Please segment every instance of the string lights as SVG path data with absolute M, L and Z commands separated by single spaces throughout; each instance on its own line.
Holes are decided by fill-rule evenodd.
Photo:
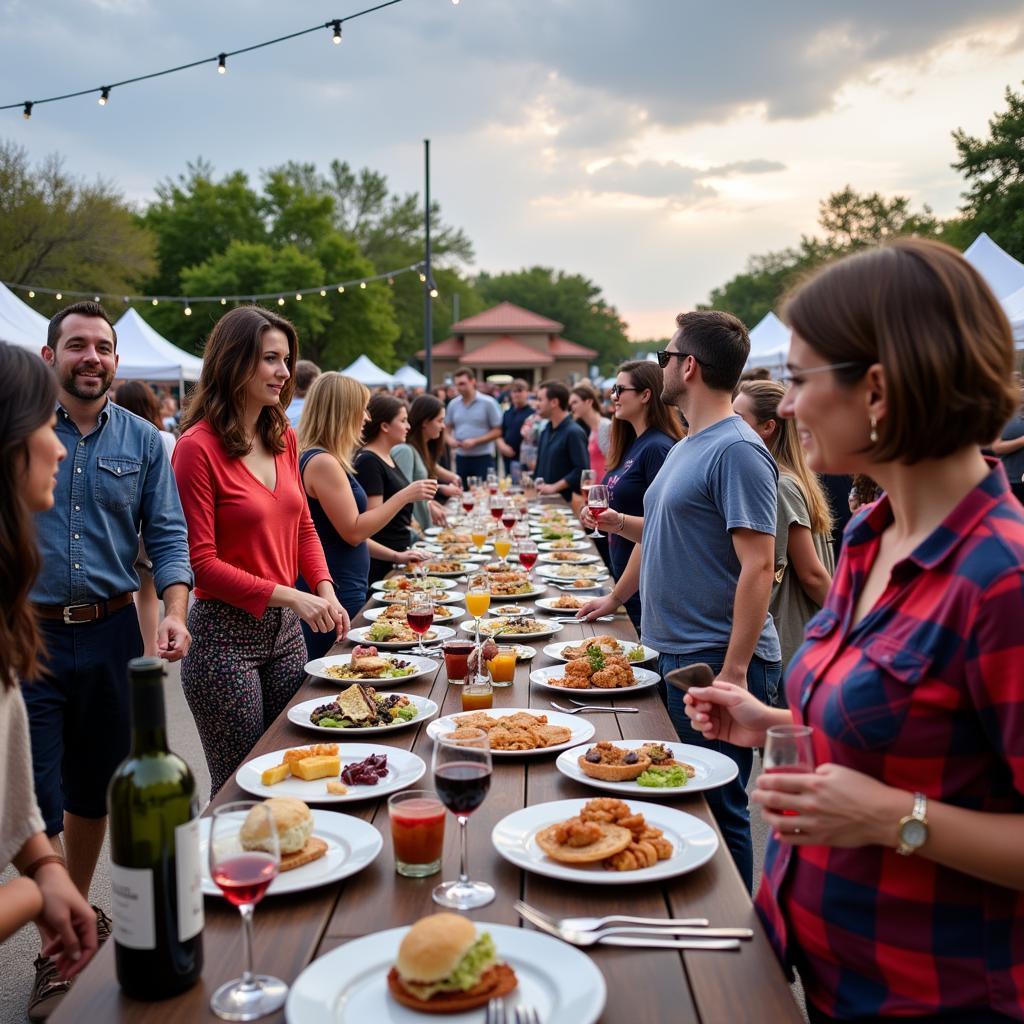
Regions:
M 59 302 L 66 295 L 70 297 L 90 297 L 98 303 L 104 298 L 120 299 L 125 305 L 147 302 L 156 307 L 162 302 L 182 304 L 184 316 L 192 316 L 192 307 L 199 303 L 217 303 L 223 306 L 231 302 L 274 302 L 283 307 L 289 299 L 300 303 L 304 297 L 314 295 L 325 299 L 331 289 L 341 296 L 346 293 L 346 287 L 359 287 L 362 291 L 374 282 L 384 282 L 390 286 L 395 285 L 395 278 L 403 274 L 416 273 L 422 283 L 428 282 L 421 264 L 415 264 L 359 279 L 271 293 L 236 294 L 207 296 L 127 295 L 116 293 L 96 293 L 1 281 L 10 289 L 26 292 L 29 298 L 35 298 L 37 293 L 51 295 Z M 437 298 L 438 294 L 434 281 L 430 281 L 427 288 L 431 298 Z
M 5 110 L 21 108 L 24 120 L 30 120 L 35 105 L 64 101 L 82 96 L 99 94 L 98 104 L 105 105 L 112 89 L 180 72 L 205 64 L 216 62 L 218 73 L 225 74 L 227 70 L 226 63 L 228 57 L 247 53 L 326 29 L 331 31 L 334 45 L 342 43 L 342 24 L 402 2 L 402 0 L 383 0 L 381 2 L 342 18 L 337 18 L 266 41 L 193 61 L 177 66 L 115 82 L 105 86 L 93 87 L 40 99 L 0 105 L 0 110 Z

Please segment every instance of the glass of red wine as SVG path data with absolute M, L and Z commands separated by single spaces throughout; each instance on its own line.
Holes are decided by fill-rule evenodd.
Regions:
M 434 604 L 432 595 L 428 592 L 412 592 L 408 595 L 406 611 L 407 621 L 410 628 L 418 636 L 418 643 L 415 649 L 417 654 L 421 656 L 427 656 L 429 652 L 423 645 L 423 637 L 433 623 L 434 613 Z
M 520 563 L 527 572 L 529 574 L 537 560 L 538 556 L 538 548 L 536 542 L 528 537 L 519 540 L 518 545 L 518 556 Z
M 467 515 L 472 512 L 475 505 L 475 495 L 470 491 L 463 491 L 461 497 L 461 505 L 463 510 Z
M 458 880 L 439 884 L 433 889 L 432 896 L 435 902 L 448 909 L 469 910 L 485 906 L 495 899 L 495 890 L 490 884 L 469 879 L 467 863 L 467 824 L 469 816 L 483 803 L 490 787 L 492 764 L 488 732 L 480 729 L 461 728 L 459 739 L 440 737 L 435 740 L 432 763 L 435 791 L 446 808 L 456 815 L 460 828 L 460 866 Z
M 518 518 L 517 510 L 514 506 L 511 498 L 506 498 L 506 504 L 502 511 L 501 522 L 506 529 L 511 531 L 516 523 Z
M 590 487 L 597 483 L 597 474 L 595 470 L 591 469 L 586 469 L 581 471 L 580 490 L 584 500 L 585 505 Z
M 252 920 L 254 909 L 279 871 L 280 856 L 277 827 L 270 809 L 261 801 L 238 801 L 223 805 L 215 810 L 211 821 L 208 845 L 208 864 L 211 877 L 221 890 L 225 898 L 239 909 L 242 918 L 246 965 L 242 977 L 219 986 L 210 999 L 210 1010 L 224 1020 L 249 1021 L 269 1015 L 284 1006 L 288 990 L 286 984 L 276 977 L 254 974 L 252 967 Z
M 588 511 L 595 521 L 594 532 L 589 535 L 593 538 L 601 538 L 605 536 L 600 533 L 597 524 L 597 519 L 609 506 L 608 486 L 601 484 L 592 484 L 589 488 L 587 495 L 587 505 Z
M 490 498 L 489 505 L 489 510 L 492 517 L 497 521 L 501 519 L 504 513 L 506 505 L 505 499 L 499 495 L 495 495 Z
M 815 760 L 813 750 L 813 727 L 808 725 L 790 724 L 770 727 L 767 732 L 763 758 L 763 769 L 766 774 L 784 774 L 813 773 L 815 769 Z M 791 810 L 782 810 L 785 816 L 796 816 L 798 812 Z

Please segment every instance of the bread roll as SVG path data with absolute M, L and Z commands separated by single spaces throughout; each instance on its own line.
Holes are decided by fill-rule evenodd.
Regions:
M 314 823 L 310 808 L 301 800 L 290 797 L 268 798 L 262 805 L 269 809 L 278 835 L 279 850 L 282 855 L 302 850 L 313 831 Z M 264 814 L 254 808 L 249 813 L 240 831 L 241 844 L 245 850 L 263 850 L 268 852 L 272 850 Z
M 396 964 L 400 977 L 413 982 L 430 983 L 443 979 L 452 971 L 476 940 L 476 930 L 471 920 L 452 913 L 436 913 L 420 920 L 408 931 L 399 948 Z

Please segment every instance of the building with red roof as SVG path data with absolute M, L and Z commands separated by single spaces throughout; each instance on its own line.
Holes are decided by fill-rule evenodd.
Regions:
M 453 323 L 451 336 L 433 346 L 432 355 L 433 384 L 441 382 L 460 365 L 475 370 L 480 380 L 497 373 L 526 379 L 532 388 L 549 378 L 571 381 L 587 376 L 589 362 L 597 356 L 596 351 L 561 337 L 562 324 L 508 302 L 504 302 L 481 313 Z M 416 354 L 422 359 L 425 351 Z

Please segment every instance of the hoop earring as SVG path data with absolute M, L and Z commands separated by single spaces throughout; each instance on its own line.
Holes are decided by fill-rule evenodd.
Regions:
M 877 421 L 875 416 L 871 415 L 869 418 L 869 423 L 870 427 L 869 436 L 871 443 L 875 444 L 879 440 L 877 428 Z

